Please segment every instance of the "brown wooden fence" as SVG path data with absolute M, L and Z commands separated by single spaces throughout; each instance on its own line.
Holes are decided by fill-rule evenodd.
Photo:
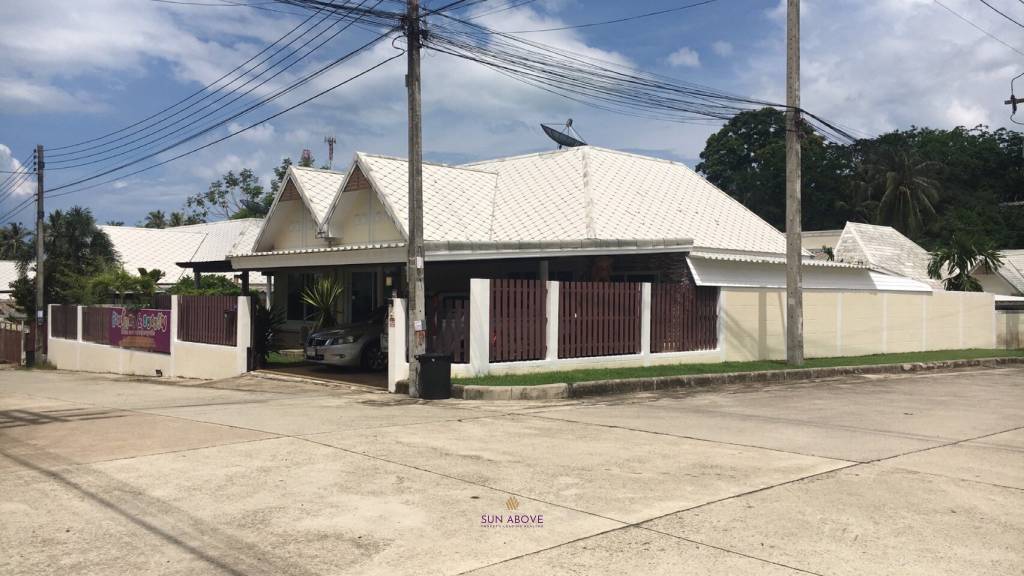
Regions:
M 718 324 L 718 287 L 699 287 L 688 284 L 653 284 L 651 290 L 651 351 L 655 353 L 685 351 L 708 350 L 717 348 Z
M 544 359 L 546 352 L 546 283 L 542 281 L 528 280 L 495 279 L 491 281 L 490 308 L 490 362 L 520 361 Z
M 428 352 L 448 354 L 452 356 L 453 363 L 469 363 L 469 345 L 470 315 L 468 298 L 449 298 L 438 304 L 428 304 L 426 309 L 427 333 L 427 339 L 426 348 Z
M 558 357 L 566 358 L 634 354 L 640 352 L 641 340 L 641 283 L 564 282 L 560 284 L 559 305 L 559 340 Z
M 178 296 L 178 340 L 183 341 L 228 346 L 236 346 L 238 299 L 234 296 Z
M 84 341 L 108 345 L 110 344 L 110 337 L 111 319 L 114 309 L 110 307 L 84 307 L 82 311 L 82 337 Z
M 22 348 L 24 340 L 24 332 L 22 324 L 5 321 L 0 323 L 0 362 L 12 364 L 20 364 L 22 357 Z
M 76 340 L 78 337 L 78 328 L 77 305 L 53 305 L 51 308 L 51 334 L 53 338 L 71 339 Z

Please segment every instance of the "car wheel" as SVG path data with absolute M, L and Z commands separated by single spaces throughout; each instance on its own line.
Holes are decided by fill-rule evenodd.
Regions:
M 379 340 L 376 340 L 367 344 L 364 348 L 362 354 L 362 365 L 364 369 L 371 371 L 381 371 L 385 369 L 387 365 L 387 357 L 381 348 Z

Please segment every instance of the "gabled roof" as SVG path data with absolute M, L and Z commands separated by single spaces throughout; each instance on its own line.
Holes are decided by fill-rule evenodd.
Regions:
M 340 194 L 342 185 L 345 180 L 345 173 L 322 169 L 307 168 L 291 165 L 288 169 L 278 188 L 277 194 L 268 212 L 265 222 L 269 222 L 277 210 L 282 197 L 288 188 L 288 184 L 292 183 L 310 214 L 317 229 L 322 229 L 325 225 L 332 205 Z M 262 240 L 265 227 L 261 227 L 255 236 L 252 244 L 244 250 L 235 250 L 231 254 L 246 253 L 252 251 Z
M 261 228 L 263 220 L 258 218 L 247 218 L 160 229 L 124 226 L 99 226 L 111 239 L 124 268 L 131 273 L 136 273 L 138 268 L 158 269 L 165 273 L 159 284 L 173 284 L 189 272 L 176 264 L 182 262 L 204 262 L 225 260 L 228 254 L 240 251 L 251 251 L 256 235 Z
M 1019 292 L 1024 295 L 1024 249 L 1019 250 L 1005 250 L 1001 251 L 1003 258 L 1003 265 L 993 272 L 1001 277 Z
M 522 241 L 639 240 L 673 238 L 692 238 L 694 248 L 717 251 L 772 254 L 785 254 L 785 236 L 683 164 L 589 146 L 456 166 L 424 163 L 424 236 L 426 241 Z M 358 153 L 352 169 L 359 168 L 378 193 L 402 234 L 407 234 L 408 167 L 405 159 Z M 328 222 L 339 204 L 335 201 L 327 218 Z
M 892 227 L 847 222 L 839 241 L 835 249 L 835 260 L 842 262 L 863 264 L 875 269 L 910 278 L 926 283 L 936 288 L 941 288 L 941 282 L 930 278 L 928 274 L 928 267 L 931 257 L 928 252 Z

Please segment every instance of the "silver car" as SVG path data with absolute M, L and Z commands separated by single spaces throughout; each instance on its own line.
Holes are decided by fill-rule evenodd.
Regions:
M 307 339 L 304 352 L 306 360 L 320 364 L 351 367 L 359 366 L 367 370 L 377 371 L 384 370 L 387 365 L 386 348 L 382 345 L 385 329 L 385 322 L 387 311 L 386 307 L 376 310 L 367 321 L 314 332 Z

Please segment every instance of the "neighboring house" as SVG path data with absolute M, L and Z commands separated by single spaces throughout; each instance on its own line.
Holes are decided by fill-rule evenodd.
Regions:
M 784 287 L 785 235 L 681 163 L 588 146 L 455 166 L 423 164 L 426 302 L 429 309 L 468 295 L 470 278 L 503 278 L 587 281 L 685 282 L 698 285 Z M 348 172 L 337 172 L 290 167 L 252 249 L 230 255 L 233 269 L 259 271 L 272 277 L 272 303 L 285 311 L 292 332 L 300 334 L 310 313 L 301 299 L 302 290 L 319 276 L 335 276 L 344 286 L 345 301 L 337 312 L 339 322 L 358 321 L 366 318 L 392 295 L 403 296 L 408 222 L 408 165 L 404 159 L 357 152 Z M 854 286 L 850 289 L 931 291 L 925 284 L 872 271 L 863 266 L 810 261 L 803 282 L 809 289 Z
M 936 289 L 942 289 L 941 281 L 930 278 L 928 274 L 928 266 L 931 259 L 930 253 L 892 227 L 847 222 L 834 250 L 836 262 L 865 265 L 875 270 L 912 279 L 927 284 Z
M 16 261 L 8 260 L 0 260 L 0 318 L 24 319 L 24 314 L 18 311 L 14 303 L 12 294 L 14 289 L 9 285 L 19 277 L 19 273 Z
M 995 270 L 977 268 L 971 273 L 981 284 L 985 292 L 1001 295 L 1012 296 L 1024 296 L 1024 250 L 1002 250 L 1003 264 Z
M 168 287 L 176 283 L 184 276 L 195 273 L 193 267 L 203 272 L 215 273 L 234 278 L 240 274 L 223 265 L 227 254 L 250 249 L 264 220 L 256 218 L 215 222 L 161 229 L 138 227 L 104 225 L 100 227 L 110 238 L 126 270 L 134 274 L 142 267 L 148 270 L 159 269 L 164 275 L 158 284 L 162 287 Z M 265 289 L 265 283 L 257 275 L 250 275 L 250 288 L 258 290 Z M 211 270 L 210 262 L 218 263 L 217 270 Z
M 843 231 L 842 229 L 834 229 L 836 230 L 803 231 L 801 237 L 801 247 L 812 254 L 817 259 L 828 259 L 826 248 L 834 251 Z

